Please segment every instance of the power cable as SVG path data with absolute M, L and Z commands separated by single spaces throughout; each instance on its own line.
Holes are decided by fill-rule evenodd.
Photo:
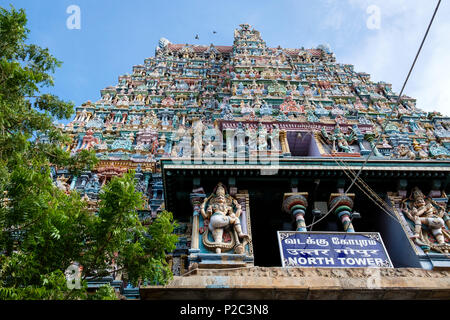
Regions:
M 412 65 L 404 82 L 400 92 L 397 99 L 395 106 L 393 107 L 389 117 L 385 121 L 383 125 L 382 130 L 377 139 L 376 143 L 374 143 L 372 147 L 371 152 L 367 157 L 363 164 L 359 170 L 356 177 L 355 177 L 345 193 L 347 193 L 353 185 L 367 163 L 369 159 L 373 153 L 381 138 L 385 131 L 386 127 L 388 123 L 388 119 L 392 118 L 394 114 L 394 108 L 398 108 L 398 105 L 400 101 L 405 87 L 414 67 L 427 36 L 434 19 L 439 7 L 441 0 L 439 0 L 433 14 L 425 34 L 423 38 Z
M 356 175 L 349 186 L 344 193 L 346 195 L 355 183 L 372 154 L 373 154 L 376 147 L 380 141 L 382 136 L 384 133 L 389 120 L 393 117 L 395 109 L 397 109 L 403 93 L 405 87 L 414 67 L 422 48 L 424 43 L 435 17 L 441 2 L 441 0 L 439 0 L 437 4 L 433 14 L 419 48 L 416 54 L 407 76 L 404 82 L 394 107 L 392 107 L 392 111 L 389 116 L 385 121 L 382 128 L 381 132 L 378 136 L 377 140 L 372 146 L 371 152 L 370 152 Z M 329 210 L 324 216 L 305 227 L 307 228 L 310 227 L 324 219 L 327 216 L 334 210 L 338 202 L 336 202 Z

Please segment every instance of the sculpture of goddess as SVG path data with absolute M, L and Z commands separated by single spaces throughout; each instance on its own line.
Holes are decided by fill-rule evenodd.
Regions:
M 180 148 L 180 147 L 179 143 L 173 142 L 173 146 L 172 147 L 170 156 L 171 158 L 175 158 L 179 156 Z
M 89 150 L 99 142 L 98 138 L 97 138 L 93 136 L 93 132 L 90 128 L 86 133 L 82 140 L 82 144 L 80 148 L 80 150 L 85 149 L 85 150 Z
M 241 100 L 240 110 L 241 114 L 249 114 L 254 110 L 248 105 L 250 104 L 246 103 L 244 105 L 244 100 Z
M 443 146 L 442 146 L 435 141 L 430 141 L 429 146 L 429 152 L 433 159 L 445 159 L 450 157 L 450 151 L 446 148 Z
M 204 150 L 204 154 L 202 154 L 206 157 L 212 157 L 214 154 L 214 144 L 213 146 L 212 141 L 209 141 L 205 147 Z
M 259 111 L 261 106 L 261 100 L 257 97 L 256 97 L 253 105 L 253 109 L 256 111 Z
M 267 131 L 264 126 L 260 123 L 259 125 L 258 132 L 258 150 L 261 151 L 266 151 L 267 149 Z
M 421 159 L 427 159 L 428 157 L 428 153 L 423 150 L 424 149 L 424 145 L 419 143 L 416 139 L 415 140 L 414 138 L 412 143 L 414 151 L 416 151 Z
M 348 153 L 354 152 L 350 144 L 356 140 L 355 132 L 352 132 L 346 136 L 342 132 L 338 124 L 337 123 L 332 135 L 329 135 L 323 127 L 321 131 L 322 136 L 328 143 L 332 145 L 332 152 L 339 152 L 337 151 Z
M 271 105 L 270 107 L 266 101 L 265 100 L 263 106 L 261 106 L 259 111 L 260 113 L 260 115 L 272 115 L 272 111 L 273 112 Z
M 422 229 L 422 225 L 426 225 L 438 243 L 433 249 L 442 247 L 440 251 L 447 253 L 448 249 L 442 229 L 445 225 L 443 218 L 446 210 L 439 210 L 429 201 L 425 201 L 425 196 L 416 186 L 412 192 L 412 201 L 409 206 L 408 206 L 404 200 L 402 210 L 408 218 L 414 222 L 414 235 L 410 237 L 419 245 L 430 244 L 428 240 L 424 235 L 424 230 Z
M 195 124 L 193 128 L 194 137 L 194 155 L 196 156 L 200 156 L 202 155 L 203 143 L 203 129 L 204 125 L 203 125 L 201 120 L 198 120 Z
M 237 200 L 228 195 L 222 183 L 219 183 L 216 188 L 215 192 L 209 197 L 204 200 L 200 209 L 201 214 L 205 220 L 209 220 L 208 229 L 212 234 L 214 241 L 208 245 L 213 248 L 214 248 L 216 253 L 221 253 L 223 249 L 228 249 L 226 244 L 223 240 L 223 236 L 225 229 L 232 228 L 232 236 L 237 243 L 241 239 L 248 238 L 248 235 L 243 233 L 240 221 L 241 207 Z M 208 233 L 203 235 L 203 242 L 208 243 L 207 241 Z
M 272 128 L 270 133 L 269 136 L 271 148 L 271 151 L 275 152 L 280 150 L 280 145 L 279 134 L 280 132 L 278 124 L 273 124 L 273 128 Z
M 152 138 L 152 144 L 151 151 L 150 149 L 151 154 L 156 154 L 159 146 L 158 140 L 156 136 Z
M 103 95 L 101 100 L 104 101 L 110 101 L 111 99 L 110 95 L 111 94 L 107 93 Z

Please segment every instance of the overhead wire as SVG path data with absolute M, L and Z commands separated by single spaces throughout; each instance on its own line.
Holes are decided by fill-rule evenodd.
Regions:
M 390 206 L 373 191 L 362 179 L 358 178 L 358 182 L 354 184 L 371 200 L 380 208 L 382 209 L 382 211 L 397 222 L 399 222 L 397 218 L 391 213 L 392 207 Z M 342 167 L 343 168 L 343 172 L 350 178 L 348 179 L 352 179 L 351 175 L 355 176 L 355 175 L 354 171 L 345 166 L 341 164 L 336 159 L 336 163 Z
M 382 136 L 384 133 L 387 125 L 389 121 L 396 113 L 394 113 L 394 108 L 397 109 L 399 104 L 405 87 L 415 65 L 424 43 L 433 22 L 436 14 L 440 6 L 441 0 L 439 0 L 433 14 L 426 31 L 416 55 L 407 75 L 397 99 L 395 106 L 391 109 L 393 110 L 383 124 L 382 130 L 378 137 L 376 142 L 373 145 L 370 153 L 365 160 L 358 172 L 357 175 L 358 178 L 363 169 L 374 152 L 374 150 L 380 141 Z M 356 180 L 356 177 L 350 185 L 347 190 L 348 190 L 352 187 Z
M 377 141 L 372 145 L 371 152 L 367 156 L 356 175 L 352 180 L 351 183 L 344 193 L 344 195 L 347 195 L 349 191 L 357 181 L 362 171 L 366 165 L 368 161 L 374 152 L 375 148 L 379 143 L 383 134 L 384 134 L 387 125 L 393 116 L 396 115 L 396 109 L 398 109 L 398 104 L 400 103 L 404 89 L 405 88 L 417 60 L 430 29 L 440 5 L 441 0 L 439 0 L 434 11 L 418 50 L 404 82 L 395 104 L 391 109 L 391 112 L 382 125 L 382 129 L 378 136 Z M 309 228 L 318 223 L 327 217 L 337 206 L 338 202 L 336 202 L 329 210 L 326 214 L 306 227 Z

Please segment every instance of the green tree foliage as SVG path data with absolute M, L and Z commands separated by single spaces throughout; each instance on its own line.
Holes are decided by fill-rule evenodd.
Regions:
M 53 79 L 51 75 L 60 64 L 47 50 L 35 45 L 25 44 L 29 30 L 25 28 L 27 20 L 24 11 L 15 9 L 11 6 L 10 10 L 0 7 L 0 299 L 116 299 L 114 291 L 110 286 L 101 287 L 94 295 L 87 295 L 87 280 L 111 275 L 113 266 L 124 274 L 131 283 L 136 284 L 143 280 L 164 285 L 172 276 L 165 259 L 165 253 L 174 250 L 177 237 L 172 234 L 175 226 L 172 215 L 168 212 L 163 212 L 149 225 L 142 225 L 136 210 L 143 205 L 142 194 L 136 191 L 134 173 L 130 172 L 121 177 L 115 178 L 101 190 L 98 214 L 88 212 L 86 204 L 76 192 L 66 193 L 55 186 L 51 177 L 51 166 L 63 167 L 74 173 L 92 169 L 97 161 L 94 152 L 84 151 L 72 156 L 62 148 L 71 140 L 53 124 L 56 119 L 69 119 L 73 113 L 73 104 L 41 91 L 53 85 Z M 64 271 L 75 262 L 82 266 L 81 288 L 69 289 Z M 37 138 L 42 135 L 49 139 L 46 143 Z

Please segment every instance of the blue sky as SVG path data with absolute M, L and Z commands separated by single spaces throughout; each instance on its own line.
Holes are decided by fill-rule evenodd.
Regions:
M 119 75 L 131 72 L 132 66 L 143 63 L 144 59 L 153 55 L 159 39 L 164 36 L 173 43 L 232 45 L 234 29 L 241 23 L 249 23 L 260 32 L 267 45 L 294 48 L 304 47 L 309 48 L 327 42 L 335 53 L 339 62 L 355 64 L 355 70 L 369 73 L 376 82 L 382 80 L 393 84 L 394 91 L 399 92 L 432 14 L 437 1 L 425 0 L 329 0 L 311 1 L 305 0 L 241 1 L 193 0 L 189 1 L 99 0 L 0 0 L 0 5 L 7 8 L 11 2 L 16 8 L 24 8 L 28 16 L 31 42 L 47 47 L 54 56 L 63 61 L 63 65 L 55 74 L 55 86 L 50 91 L 78 105 L 89 100 L 98 101 L 101 88 L 116 84 Z M 413 74 L 404 93 L 418 99 L 418 106 L 428 111 L 437 110 L 449 116 L 450 94 L 450 44 L 449 40 L 450 30 L 450 6 L 447 1 L 443 1 Z M 69 30 L 65 24 L 70 15 L 65 10 L 71 5 L 78 5 L 81 11 L 81 30 Z M 371 28 L 367 23 L 373 17 L 373 12 L 367 9 L 374 5 L 379 14 L 379 28 Z M 193 39 L 197 33 L 200 40 Z

